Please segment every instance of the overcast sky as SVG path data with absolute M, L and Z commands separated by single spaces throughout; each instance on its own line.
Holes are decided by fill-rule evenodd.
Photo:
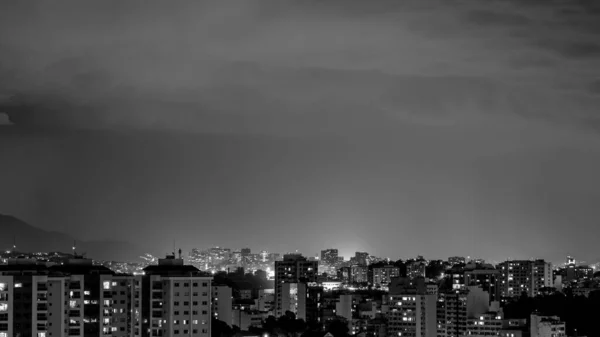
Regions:
M 66 232 L 83 239 L 122 239 L 134 242 L 159 255 L 171 250 L 173 239 L 185 250 L 213 245 L 282 251 L 298 249 L 308 255 L 333 246 L 347 256 L 357 250 L 399 259 L 421 255 L 431 258 L 465 255 L 494 259 L 542 257 L 558 262 L 568 253 L 585 260 L 596 260 L 600 225 L 600 42 L 600 5 L 595 1 L 423 0 L 220 1 L 0 1 L 0 110 L 11 118 L 0 118 L 0 213 L 15 215 L 41 228 Z

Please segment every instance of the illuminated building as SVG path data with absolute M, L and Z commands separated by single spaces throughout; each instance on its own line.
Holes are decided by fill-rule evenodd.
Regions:
M 0 322 L 6 315 L 7 323 L 0 323 L 0 335 L 11 336 L 36 336 L 40 337 L 57 336 L 96 336 L 133 337 L 142 335 L 141 298 L 141 276 L 117 275 L 105 267 L 93 265 L 91 260 L 78 257 L 63 264 L 49 267 L 37 264 L 33 261 L 14 261 L 0 269 L 0 293 L 0 298 L 5 298 L 6 302 L 0 303 Z
M 232 322 L 232 290 L 229 286 L 225 285 L 212 285 L 211 289 L 212 293 L 211 301 L 212 305 L 212 309 L 213 317 L 226 323 L 231 326 Z
M 450 337 L 456 337 L 463 336 L 467 331 L 469 318 L 479 317 L 484 313 L 489 312 L 490 307 L 489 294 L 478 287 L 472 286 L 461 290 L 454 290 L 440 294 L 437 303 L 437 314 L 438 330 L 443 331 L 445 336 Z
M 437 335 L 437 322 L 436 318 L 437 302 L 437 287 L 428 287 L 423 279 L 416 279 L 412 280 L 404 277 L 393 278 L 390 287 L 388 298 L 389 310 L 387 315 L 388 321 L 387 331 L 389 336 L 433 337 Z
M 144 269 L 145 275 L 143 279 L 143 315 L 144 319 L 143 336 L 160 336 L 167 337 L 185 335 L 185 336 L 208 337 L 211 333 L 211 277 L 206 276 L 195 267 L 183 264 L 183 259 L 171 255 L 163 259 L 159 259 L 158 264 L 149 266 Z
M 496 336 L 498 335 L 502 329 L 503 323 L 503 316 L 502 312 L 486 312 L 474 316 L 467 319 L 467 335 L 475 337 Z
M 566 336 L 566 330 L 565 323 L 561 321 L 559 317 L 555 316 L 541 316 L 534 313 L 531 315 L 530 326 L 530 337 L 562 337 Z
M 329 249 L 323 250 L 321 252 L 321 262 L 324 264 L 333 265 L 337 264 L 338 260 L 338 249 L 334 249 L 333 248 Z
M 358 265 L 354 265 L 350 267 L 351 282 L 358 283 L 364 283 L 368 282 L 368 269 L 366 266 Z
M 454 257 L 450 257 L 449 256 L 448 261 L 451 266 L 462 264 L 465 264 L 466 262 L 466 258 L 464 257 L 460 257 L 456 256 Z
M 355 252 L 355 256 L 354 259 L 356 263 L 356 264 L 364 266 L 368 265 L 369 255 L 369 253 L 365 252 Z
M 306 298 L 300 298 L 298 301 L 298 296 L 305 296 L 308 289 L 308 284 L 316 284 L 318 275 L 318 261 L 310 261 L 299 254 L 288 254 L 284 256 L 283 261 L 275 261 L 275 316 L 279 317 L 285 314 L 291 308 L 299 312 L 298 316 L 306 314 L 306 310 L 303 310 L 302 306 Z
M 411 278 L 424 277 L 425 277 L 426 265 L 427 264 L 423 261 L 418 260 L 416 261 L 411 261 L 407 263 L 407 277 Z
M 543 288 L 548 287 L 552 287 L 553 281 L 553 275 L 551 263 L 540 260 L 515 260 L 503 262 L 499 265 L 501 273 L 500 278 L 500 292 L 502 297 L 516 297 L 520 296 L 524 293 L 531 297 L 541 294 Z
M 400 276 L 400 268 L 392 265 L 385 265 L 385 266 L 373 268 L 372 272 L 373 276 L 372 284 L 376 286 L 384 286 L 389 284 L 392 278 Z

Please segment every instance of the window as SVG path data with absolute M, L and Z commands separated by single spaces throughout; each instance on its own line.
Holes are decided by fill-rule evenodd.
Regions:
M 14 286 L 14 288 L 22 288 L 23 284 L 22 286 L 22 283 L 15 283 Z
M 0 312 L 3 312 L 8 311 L 8 304 L 6 303 L 0 303 Z
M 7 284 L 5 283 L 0 283 L 0 291 L 6 291 L 7 289 Z
M 103 289 L 108 290 L 106 289 L 110 289 L 111 285 L 110 287 L 110 282 L 108 281 L 104 281 L 103 284 Z
M 202 284 L 203 287 L 207 287 L 208 285 L 209 284 L 205 282 L 203 283 Z
M 180 285 L 180 283 L 176 282 L 174 284 L 175 287 L 179 287 Z
M 194 282 L 196 283 L 193 283 L 193 287 L 198 287 L 198 283 Z
M 189 287 L 189 283 L 184 283 L 184 287 Z

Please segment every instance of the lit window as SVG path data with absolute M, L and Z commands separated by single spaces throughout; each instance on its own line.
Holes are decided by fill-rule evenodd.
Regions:
M 22 288 L 22 283 L 15 283 L 14 288 Z
M 103 289 L 107 290 L 110 289 L 110 282 L 108 281 L 104 281 L 103 284 Z
M 8 311 L 8 304 L 6 303 L 0 303 L 0 312 L 3 312 Z
M 0 291 L 5 291 L 7 288 L 7 284 L 5 283 L 0 283 Z

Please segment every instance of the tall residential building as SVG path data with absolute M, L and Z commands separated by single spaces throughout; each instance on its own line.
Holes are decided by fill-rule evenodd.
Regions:
M 125 337 L 142 336 L 141 299 L 141 276 L 117 275 L 105 267 L 94 265 L 90 259 L 74 258 L 63 264 L 48 267 L 26 259 L 11 261 L 0 269 L 0 308 L 0 336 L 102 336 Z
M 246 257 L 251 255 L 251 249 L 249 248 L 242 248 L 241 251 L 241 255 L 242 257 Z
M 411 261 L 407 263 L 407 277 L 411 278 L 424 277 L 425 277 L 426 271 L 426 261 L 417 260 L 415 261 Z
M 329 265 L 333 265 L 337 264 L 338 260 L 338 249 L 334 249 L 333 248 L 329 249 L 323 250 L 321 252 L 321 262 Z
M 468 327 L 468 319 L 478 317 L 485 313 L 489 312 L 490 307 L 489 294 L 478 287 L 473 286 L 460 290 L 454 290 L 440 294 L 437 303 L 438 307 L 437 314 L 438 328 L 444 332 L 444 336 L 449 337 L 458 337 L 466 334 Z
M 388 325 L 387 330 L 388 336 L 433 337 L 437 337 L 437 311 L 437 287 L 428 287 L 423 278 L 410 280 L 412 279 L 401 277 L 392 279 L 388 297 L 389 311 L 387 316 L 388 320 Z
M 482 288 L 482 290 L 489 293 L 490 303 L 496 301 L 500 301 L 501 291 L 500 283 L 501 271 L 489 264 L 469 264 L 464 267 L 464 280 L 465 286 L 478 286 Z
M 502 297 L 516 297 L 520 296 L 524 293 L 531 297 L 536 296 L 541 293 L 542 288 L 547 287 L 552 287 L 553 283 L 553 276 L 551 263 L 540 260 L 513 260 L 502 262 L 499 266 L 501 272 L 500 279 L 500 292 Z
M 360 283 L 364 283 L 368 282 L 368 267 L 360 265 L 355 265 L 350 267 L 350 273 L 352 282 Z
M 283 261 L 275 261 L 275 316 L 280 317 L 287 311 L 297 310 L 297 316 L 313 316 L 309 313 L 313 308 L 306 307 L 307 301 L 310 305 L 314 299 L 307 299 L 306 297 L 309 292 L 309 288 L 313 288 L 317 281 L 318 275 L 318 261 L 310 261 L 305 257 L 300 254 L 288 254 L 284 256 Z
M 498 336 L 503 326 L 503 315 L 502 311 L 496 311 L 494 312 L 488 312 L 479 314 L 472 317 L 468 317 L 467 322 L 467 336 L 478 337 L 494 336 Z
M 372 272 L 373 276 L 372 285 L 382 285 L 384 286 L 390 283 L 392 278 L 399 277 L 400 275 L 400 268 L 393 265 L 385 265 L 385 266 L 373 268 Z
M 225 285 L 212 285 L 211 289 L 212 293 L 212 308 L 213 317 L 226 323 L 231 326 L 232 324 L 232 290 L 229 286 Z
M 355 256 L 354 258 L 357 264 L 366 266 L 367 264 L 368 266 L 369 253 L 365 252 L 355 252 Z
M 530 337 L 562 337 L 566 336 L 566 327 L 564 322 L 560 320 L 560 318 L 556 316 L 541 316 L 535 313 L 531 314 L 530 327 Z
M 158 264 L 149 266 L 144 269 L 142 315 L 144 319 L 142 336 L 146 337 L 155 336 L 169 337 L 174 336 L 181 336 L 208 337 L 211 333 L 211 285 L 212 277 L 207 276 L 195 267 L 183 264 L 183 259 L 171 255 L 163 259 L 159 259 Z

